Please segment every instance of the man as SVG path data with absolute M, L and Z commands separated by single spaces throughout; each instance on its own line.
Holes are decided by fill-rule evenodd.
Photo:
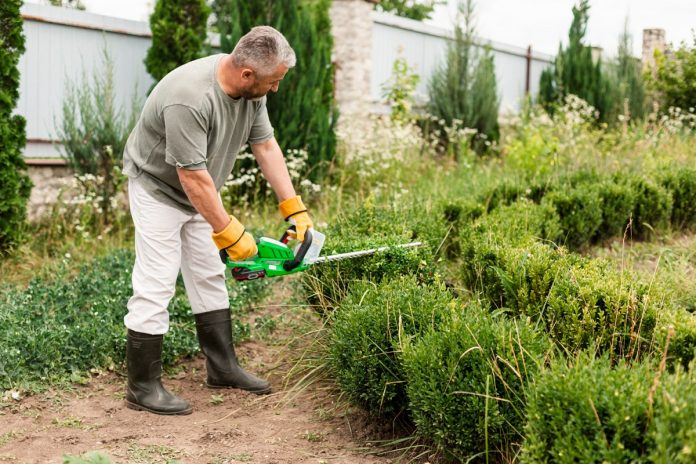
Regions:
M 161 357 L 163 336 L 168 330 L 168 303 L 174 294 L 176 279 L 180 268 L 194 316 L 200 346 L 207 359 L 207 385 L 212 388 L 234 387 L 258 394 L 270 393 L 270 383 L 244 371 L 237 362 L 232 340 L 229 302 L 224 273 L 218 250 L 225 250 L 232 261 L 243 260 L 258 253 L 255 240 L 238 220 L 225 211 L 218 193 L 231 171 L 238 153 L 248 142 L 264 176 L 276 194 L 282 216 L 296 226 L 296 238 L 301 241 L 312 222 L 300 197 L 295 194 L 282 153 L 273 135 L 266 108 L 266 93 L 277 91 L 281 80 L 295 64 L 295 54 L 282 34 L 270 27 L 262 26 L 253 29 L 241 39 L 231 54 L 222 54 L 200 59 L 181 66 L 163 78 L 148 97 L 139 120 L 129 137 L 124 154 L 124 172 L 129 178 L 129 201 L 135 228 L 136 258 L 133 271 L 133 292 L 124 321 L 128 329 L 127 350 L 128 385 L 126 399 L 129 408 L 167 415 L 192 413 L 188 402 L 171 394 L 161 385 Z

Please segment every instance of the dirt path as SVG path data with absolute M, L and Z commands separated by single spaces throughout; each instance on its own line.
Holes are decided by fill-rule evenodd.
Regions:
M 386 463 L 392 460 L 367 454 L 359 449 L 369 445 L 363 426 L 367 421 L 362 413 L 335 407 L 332 395 L 319 388 L 308 388 L 290 401 L 286 391 L 282 391 L 282 378 L 288 368 L 274 363 L 283 344 L 254 341 L 242 345 L 238 350 L 247 367 L 270 378 L 278 391 L 271 395 L 260 397 L 236 390 L 212 390 L 205 387 L 205 361 L 201 358 L 183 362 L 181 372 L 164 380 L 166 386 L 192 403 L 194 411 L 190 416 L 169 417 L 134 411 L 126 408 L 124 402 L 125 378 L 112 372 L 95 377 L 85 386 L 78 385 L 71 391 L 53 391 L 3 403 L 0 409 L 0 462 L 37 463 L 62 463 L 64 455 L 81 455 L 89 451 L 98 451 L 110 457 L 113 463 L 199 463 L 212 464 L 235 463 Z M 279 314 L 281 309 L 270 307 L 263 314 Z M 276 335 L 280 339 L 289 335 L 287 331 Z

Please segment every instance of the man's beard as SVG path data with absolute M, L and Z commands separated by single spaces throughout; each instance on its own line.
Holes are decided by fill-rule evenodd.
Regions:
M 241 93 L 242 98 L 249 101 L 258 101 L 262 99 L 266 94 L 265 93 L 261 94 L 257 92 L 252 88 L 250 89 L 244 89 Z

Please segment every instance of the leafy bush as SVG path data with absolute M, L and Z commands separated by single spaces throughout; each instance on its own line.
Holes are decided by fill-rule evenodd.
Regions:
M 657 325 L 655 331 L 655 340 L 658 351 L 663 352 L 669 338 L 669 348 L 667 362 L 671 365 L 680 365 L 685 369 L 696 357 L 696 315 L 678 307 L 674 308 L 666 308 L 660 312 Z
M 135 92 L 131 104 L 130 112 L 118 107 L 114 87 L 114 64 L 108 49 L 104 48 L 102 57 L 101 74 L 94 74 L 90 83 L 83 68 L 81 81 L 69 81 L 66 86 L 66 95 L 62 105 L 63 118 L 56 130 L 61 143 L 62 154 L 68 165 L 74 172 L 82 190 L 93 193 L 96 205 L 90 226 L 102 228 L 124 217 L 127 213 L 118 200 L 126 179 L 122 174 L 120 168 L 123 153 L 128 136 L 136 121 L 139 105 Z
M 581 356 L 571 367 L 562 358 L 536 379 L 527 397 L 527 423 L 521 461 L 525 463 L 569 462 L 599 463 L 604 462 L 646 462 L 641 459 L 649 445 L 648 430 L 647 398 L 653 373 L 648 364 L 620 364 L 613 368 L 608 358 L 594 359 L 589 356 Z
M 649 87 L 656 95 L 657 100 L 663 108 L 676 107 L 685 110 L 696 107 L 696 90 L 692 84 L 696 73 L 696 32 L 693 36 L 693 43 L 690 47 L 684 42 L 680 47 L 668 56 L 664 53 L 655 52 L 656 64 L 654 75 L 650 73 L 646 74 Z
M 661 231 L 668 230 L 670 220 L 672 213 L 673 200 L 670 192 L 664 187 L 647 178 L 633 177 L 628 180 L 632 188 L 636 195 L 636 202 L 634 208 L 632 231 L 633 236 L 637 238 L 648 238 L 654 236 L 657 231 Z
M 505 462 L 512 458 L 521 441 L 525 412 L 525 386 L 539 371 L 552 345 L 546 337 L 525 323 L 493 315 L 474 305 L 470 305 L 449 322 L 440 325 L 437 331 L 411 341 L 404 348 L 403 360 L 411 412 L 419 435 L 433 441 L 439 449 L 460 462 L 478 457 L 478 463 L 484 454 L 501 457 L 493 462 Z
M 554 363 L 549 370 L 537 377 L 528 395 L 527 423 L 521 461 L 525 463 L 570 462 L 632 462 L 681 463 L 694 462 L 694 447 L 696 443 L 696 431 L 693 418 L 696 413 L 696 371 L 693 366 L 688 372 L 679 367 L 674 374 L 658 373 L 647 363 L 613 365 L 607 358 L 593 359 L 589 356 L 580 356 L 571 367 L 563 360 Z
M 673 229 L 681 230 L 696 225 L 696 170 L 674 166 L 661 173 L 660 178 L 660 183 L 671 193 L 673 202 L 671 221 Z
M 20 12 L 21 0 L 8 0 L 0 4 L 0 42 L 2 46 L 0 50 L 0 197 L 2 201 L 0 205 L 0 256 L 9 252 L 21 241 L 26 213 L 26 205 L 30 195 L 32 184 L 27 174 L 22 152 L 26 138 L 24 117 L 13 114 L 19 95 L 20 74 L 18 68 L 19 59 L 25 48 L 25 41 L 22 31 L 22 18 Z
M 571 248 L 579 248 L 589 244 L 598 231 L 602 223 L 602 199 L 597 188 L 590 184 L 586 184 L 570 188 L 564 188 L 552 191 L 544 197 L 544 201 L 555 209 L 560 219 L 560 226 L 562 230 L 561 242 Z
M 632 275 L 613 271 L 606 262 L 597 259 L 591 260 L 539 242 L 532 239 L 547 223 L 546 214 L 537 215 L 535 221 L 515 211 L 518 205 L 497 209 L 490 217 L 484 217 L 478 224 L 463 230 L 461 240 L 463 266 L 459 269 L 463 283 L 471 289 L 480 292 L 495 308 L 504 308 L 513 314 L 528 317 L 534 322 L 543 325 L 552 339 L 564 350 L 570 353 L 593 346 L 601 351 L 610 351 L 629 358 L 643 354 L 651 339 L 656 322 L 658 304 L 651 302 L 649 285 L 636 281 Z M 530 204 L 540 212 L 541 206 Z
M 397 122 L 405 122 L 412 121 L 415 116 L 413 112 L 414 99 L 413 94 L 421 77 L 409 66 L 408 60 L 404 57 L 400 56 L 393 62 L 391 75 L 388 81 L 382 85 L 382 94 L 391 110 L 391 120 Z
M 591 260 L 585 259 L 561 271 L 556 278 L 550 291 L 546 305 L 538 314 L 529 314 L 534 320 L 542 316 L 549 334 L 569 354 L 592 346 L 601 352 L 608 351 L 630 359 L 644 354 L 656 326 L 657 306 L 651 302 L 649 285 L 636 280 L 631 274 L 612 271 L 607 262 L 597 259 Z
M 207 25 L 207 20 L 210 13 L 210 9 L 204 0 L 157 0 L 154 10 L 150 17 L 150 26 L 152 33 L 152 43 L 147 53 L 145 60 L 146 69 L 154 79 L 156 83 L 176 67 L 201 57 L 206 39 Z
M 351 399 L 373 414 L 392 418 L 402 415 L 407 407 L 406 387 L 401 358 L 401 347 L 406 340 L 416 339 L 440 326 L 442 322 L 450 317 L 451 312 L 460 307 L 442 284 L 422 285 L 412 276 L 385 281 L 381 284 L 366 282 L 356 283 L 338 309 L 333 314 L 333 324 L 331 334 L 329 361 L 338 383 Z
M 652 448 L 649 454 L 650 462 L 664 464 L 671 463 L 682 464 L 693 463 L 696 452 L 696 427 L 694 427 L 694 418 L 696 418 L 696 365 L 692 364 L 690 370 L 677 369 L 675 373 L 663 379 L 655 399 L 654 407 L 655 415 L 650 434 Z
M 318 304 L 322 310 L 330 309 L 339 303 L 346 293 L 351 283 L 358 280 L 370 280 L 377 282 L 387 278 L 405 274 L 418 274 L 422 279 L 431 280 L 438 267 L 432 261 L 433 252 L 445 237 L 447 232 L 445 221 L 442 213 L 437 211 L 426 213 L 418 207 L 375 207 L 370 200 L 354 211 L 338 217 L 326 230 L 327 240 L 321 253 L 326 255 L 408 243 L 420 240 L 425 245 L 415 248 L 394 248 L 365 257 L 329 262 L 313 267 L 307 272 L 303 273 L 303 282 L 310 295 L 310 300 Z
M 121 364 L 125 356 L 125 328 L 123 324 L 127 301 L 132 294 L 131 275 L 133 256 L 131 251 L 119 250 L 106 257 L 99 258 L 77 270 L 71 268 L 68 260 L 52 280 L 37 277 L 24 289 L 4 289 L 0 307 L 0 389 L 20 388 L 39 388 L 38 381 L 43 385 L 77 379 L 91 369 L 112 368 Z M 165 365 L 171 365 L 178 358 L 198 352 L 194 321 L 181 281 L 177 289 L 177 294 L 170 304 L 170 330 L 165 338 L 163 361 Z M 237 310 L 262 295 L 263 282 L 248 286 L 236 286 L 230 290 L 231 308 Z M 235 332 L 239 338 L 248 337 L 249 328 L 235 320 Z
M 635 205 L 637 201 L 637 192 L 629 185 L 625 183 L 617 183 L 611 179 L 606 179 L 597 185 L 598 190 L 602 207 L 601 214 L 602 218 L 600 227 L 596 230 L 595 240 L 600 240 L 608 238 L 619 237 L 623 235 L 632 216 Z

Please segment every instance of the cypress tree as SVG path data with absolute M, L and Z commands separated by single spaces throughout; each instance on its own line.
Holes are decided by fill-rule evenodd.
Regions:
M 570 94 L 576 95 L 586 101 L 600 112 L 600 117 L 605 117 L 611 109 L 612 102 L 611 98 L 612 92 L 609 79 L 604 78 L 601 61 L 594 62 L 591 48 L 583 43 L 589 17 L 589 0 L 581 0 L 579 4 L 573 7 L 573 20 L 569 32 L 569 42 L 567 48 L 563 49 L 562 44 L 559 44 L 559 50 L 554 62 L 553 66 L 543 71 L 540 80 L 539 102 L 553 113 L 554 106 L 562 102 L 565 97 Z
M 434 115 L 444 120 L 449 127 L 455 119 L 461 121 L 464 127 L 474 128 L 488 140 L 497 141 L 499 137 L 498 113 L 500 100 L 497 91 L 494 62 L 490 48 L 484 47 L 482 51 L 474 42 L 473 11 L 473 2 L 469 0 L 459 4 L 459 13 L 463 15 L 464 29 L 458 23 L 455 27 L 455 38 L 448 46 L 446 60 L 434 73 L 428 86 L 429 96 L 428 110 Z M 473 139 L 475 149 L 480 152 L 485 150 L 482 138 Z
M 156 82 L 160 80 L 168 73 L 179 66 L 202 56 L 207 35 L 207 21 L 210 11 L 205 0 L 157 0 L 154 11 L 150 17 L 150 25 L 152 33 L 152 43 L 145 59 L 146 68 Z
M 269 117 L 274 128 L 276 138 L 283 149 L 305 149 L 308 153 L 309 177 L 316 181 L 321 177 L 334 155 L 336 142 L 335 127 L 338 115 L 333 98 L 333 67 L 331 63 L 332 41 L 329 14 L 330 0 L 270 0 L 251 2 L 243 0 L 215 0 L 212 6 L 216 17 L 215 24 L 221 36 L 221 47 L 223 52 L 231 52 L 241 36 L 257 25 L 269 25 L 281 31 L 295 51 L 297 59 L 296 66 L 284 78 L 276 94 L 270 93 L 267 100 Z
M 631 52 L 632 46 L 631 36 L 628 29 L 628 22 L 625 22 L 624 30 L 620 37 L 617 57 L 613 65 L 614 77 L 615 81 L 614 85 L 616 93 L 615 102 L 617 107 L 615 111 L 616 115 L 623 114 L 627 109 L 631 119 L 642 119 L 646 111 L 646 100 L 645 87 L 641 70 L 641 62 L 632 56 Z
M 22 20 L 20 12 L 21 0 L 3 0 L 0 4 L 0 63 L 0 236 L 0 254 L 6 254 L 20 241 L 26 214 L 26 206 L 31 190 L 32 184 L 26 172 L 26 165 L 23 158 L 22 150 L 26 142 L 25 121 L 23 117 L 13 114 L 19 95 L 20 74 L 17 66 L 21 55 L 25 49 L 25 41 L 22 30 Z

